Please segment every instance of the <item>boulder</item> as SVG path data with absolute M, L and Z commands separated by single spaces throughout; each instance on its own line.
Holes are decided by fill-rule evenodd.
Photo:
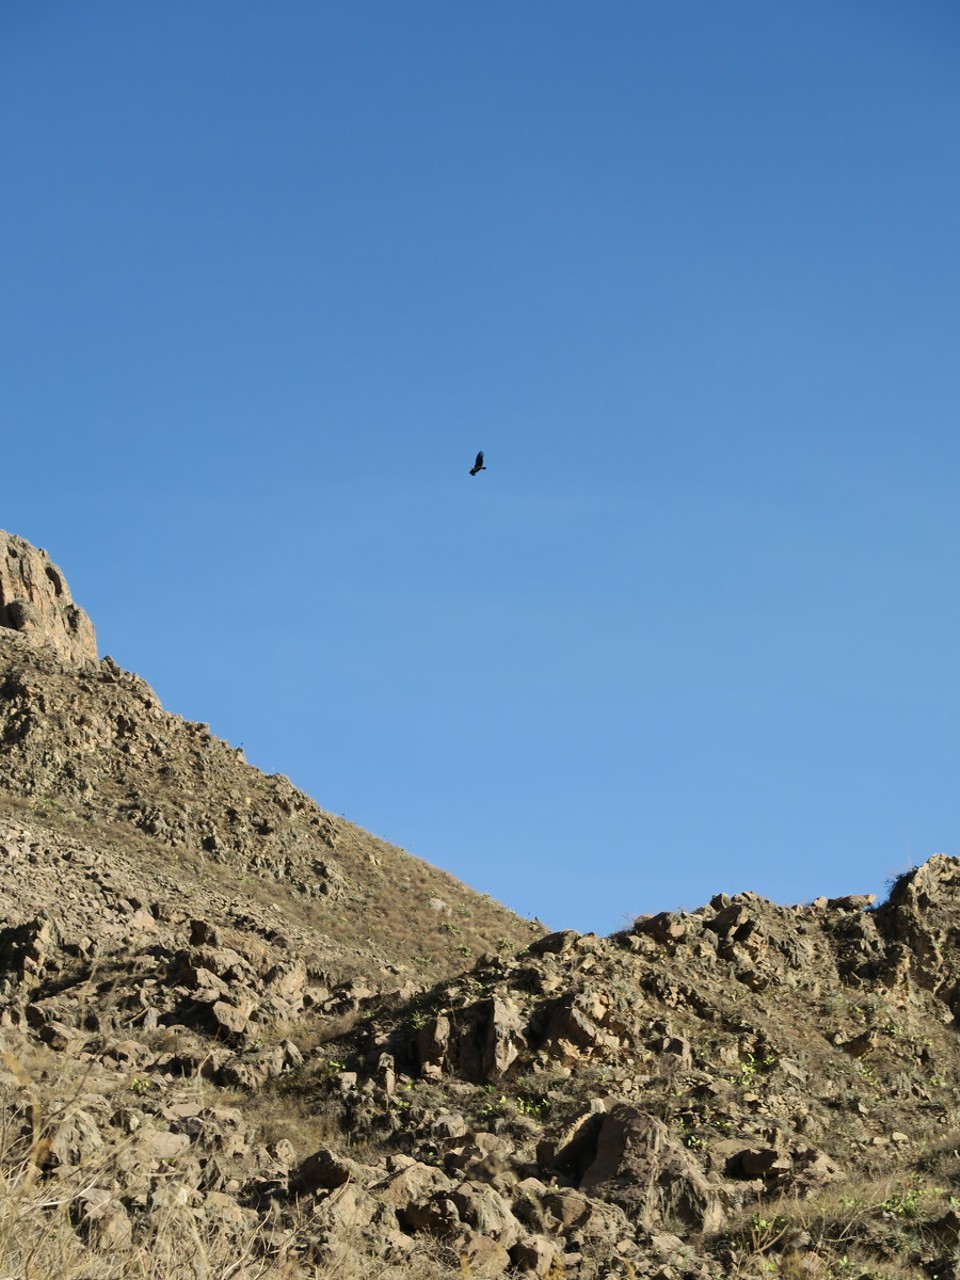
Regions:
M 638 934 L 645 934 L 652 937 L 656 941 L 664 944 L 675 943 L 683 940 L 687 933 L 687 925 L 683 917 L 679 913 L 663 911 L 653 916 L 639 919 L 634 923 L 633 931 Z
M 596 1158 L 597 1141 L 605 1105 L 602 1099 L 592 1099 L 585 1111 L 581 1111 L 555 1138 L 540 1140 L 536 1151 L 539 1168 L 547 1174 L 559 1173 L 577 1183 Z
M 576 1189 L 560 1189 L 546 1192 L 542 1198 L 541 1206 L 545 1224 L 554 1232 L 561 1235 L 567 1235 L 574 1230 L 584 1228 L 594 1213 L 594 1207 L 589 1197 Z
M 620 1047 L 620 1038 L 603 1030 L 596 1020 L 604 1015 L 605 1009 L 598 1004 L 591 992 L 581 992 L 574 995 L 561 998 L 554 1005 L 542 1044 L 544 1051 L 564 1062 L 575 1062 L 584 1057 L 589 1057 L 605 1050 L 616 1052 Z
M 876 900 L 876 894 L 865 894 L 845 895 L 838 897 L 828 898 L 825 905 L 828 910 L 841 911 L 861 911 L 873 905 Z
M 789 1157 L 773 1148 L 745 1148 L 733 1154 L 728 1162 L 727 1171 L 730 1176 L 752 1180 L 761 1178 L 768 1186 L 782 1180 L 791 1171 L 792 1163 Z
M 345 1183 L 317 1204 L 313 1214 L 314 1223 L 335 1232 L 345 1232 L 352 1238 L 372 1222 L 378 1210 L 378 1203 L 361 1188 L 351 1183 Z
M 524 1029 L 524 1021 L 517 1006 L 511 1001 L 494 998 L 480 1006 L 484 1029 L 479 1071 L 483 1080 L 497 1079 L 505 1073 L 527 1044 Z
M 449 1198 L 456 1207 L 461 1220 L 481 1234 L 494 1239 L 507 1250 L 518 1241 L 521 1233 L 520 1225 L 503 1197 L 486 1182 L 472 1180 L 460 1183 L 450 1194 Z
M 218 1030 L 222 1034 L 229 1040 L 235 1041 L 242 1037 L 249 1024 L 250 1015 L 253 1008 L 253 1000 L 242 999 L 238 1004 L 231 1003 L 221 1000 L 215 1001 L 211 1007 L 212 1016 Z
M 667 1221 L 678 1219 L 698 1231 L 718 1230 L 724 1220 L 720 1188 L 710 1184 L 700 1167 L 686 1148 L 673 1140 L 662 1122 L 625 1103 L 619 1103 L 603 1116 L 597 1140 L 596 1158 L 581 1177 L 580 1190 L 613 1202 L 646 1229 L 653 1229 Z
M 450 1238 L 459 1230 L 461 1223 L 459 1211 L 451 1198 L 443 1193 L 437 1193 L 424 1202 L 409 1205 L 402 1211 L 401 1215 L 406 1226 L 416 1231 L 424 1231 L 441 1238 Z
M 71 1207 L 71 1219 L 78 1232 L 85 1242 L 105 1251 L 128 1244 L 132 1234 L 132 1224 L 125 1208 L 109 1189 L 95 1186 L 85 1188 L 79 1193 Z
M 507 1138 L 490 1132 L 478 1131 L 472 1135 L 472 1141 L 449 1151 L 445 1161 L 445 1166 L 448 1172 L 461 1174 L 469 1177 L 494 1174 L 503 1170 L 515 1155 L 514 1144 Z
M 377 1199 L 403 1212 L 411 1206 L 423 1203 L 439 1192 L 449 1194 L 455 1185 L 444 1173 L 434 1167 L 420 1163 L 408 1157 L 391 1157 L 390 1162 L 394 1167 L 387 1175 L 369 1186 L 370 1193 Z
M 51 921 L 45 917 L 39 916 L 23 924 L 0 929 L 0 975 L 4 977 L 3 987 L 9 989 L 16 985 L 36 986 L 50 961 L 50 955 L 55 945 L 55 935 Z
M 229 1087 L 252 1089 L 260 1088 L 270 1079 L 281 1074 L 289 1065 L 282 1045 L 267 1049 L 251 1050 L 234 1055 L 220 1065 L 216 1073 L 218 1082 Z
M 466 1229 L 455 1246 L 460 1259 L 463 1274 L 476 1280 L 491 1280 L 502 1275 L 510 1264 L 510 1257 L 506 1249 L 497 1241 L 476 1231 Z
M 544 1234 L 524 1235 L 509 1251 L 511 1263 L 520 1274 L 534 1277 L 538 1280 L 548 1275 L 556 1267 L 559 1254 L 558 1245 Z
M 431 1133 L 440 1140 L 453 1140 L 467 1135 L 468 1129 L 464 1116 L 459 1111 L 441 1111 L 432 1121 L 430 1125 Z
M 572 929 L 566 929 L 542 936 L 529 945 L 528 950 L 531 955 L 561 954 L 572 950 L 581 937 L 579 932 Z
M 419 1060 L 421 1074 L 428 1077 L 442 1075 L 450 1043 L 451 1029 L 450 1019 L 444 1015 L 439 1015 L 431 1020 L 417 1032 L 415 1043 L 416 1050 Z
M 359 1167 L 352 1161 L 343 1158 L 327 1148 L 322 1148 L 306 1158 L 293 1172 L 290 1179 L 290 1193 L 296 1195 L 309 1195 L 321 1190 L 334 1190 L 350 1181 L 355 1175 Z
M 42 1168 L 56 1168 L 62 1166 L 77 1166 L 84 1160 L 103 1150 L 104 1143 L 100 1130 L 92 1115 L 86 1110 L 78 1108 L 63 1117 L 48 1134 L 36 1144 L 34 1160 Z

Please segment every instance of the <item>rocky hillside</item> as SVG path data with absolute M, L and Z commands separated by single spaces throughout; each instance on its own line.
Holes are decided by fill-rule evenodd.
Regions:
M 960 861 L 939 855 L 899 879 L 884 905 L 855 896 L 783 908 L 748 893 L 716 899 L 698 911 L 647 916 L 611 938 L 543 932 L 438 871 L 322 810 L 283 778 L 262 776 L 207 728 L 164 713 L 147 684 L 96 654 L 92 628 L 43 552 L 0 534 L 0 1277 L 28 1280 L 315 1277 L 331 1280 L 520 1276 L 597 1280 L 601 1277 L 932 1277 L 960 1276 L 960 1063 L 956 1024 L 960 987 Z
M 454 1239 L 479 1268 L 574 1276 L 954 1275 L 960 1228 L 957 1137 L 960 1068 L 955 1025 L 960 967 L 955 948 L 960 910 L 960 861 L 939 855 L 899 880 L 883 907 L 856 896 L 781 908 L 750 893 L 718 897 L 696 913 L 659 913 L 608 939 L 564 931 L 536 940 L 520 955 L 486 957 L 454 983 L 441 985 L 391 1018 L 373 1017 L 344 1042 L 336 1072 L 327 1061 L 299 1073 L 288 1092 L 337 1113 L 342 1131 L 374 1151 L 400 1147 L 407 1160 L 387 1159 L 393 1182 L 371 1161 L 351 1167 L 355 1201 L 372 1209 L 390 1185 L 401 1223 Z M 299 1171 L 317 1194 L 338 1184 L 330 1151 L 320 1172 Z
M 383 980 L 389 974 L 420 983 L 460 969 L 471 957 L 491 947 L 524 944 L 538 929 L 445 873 L 325 811 L 281 775 L 264 775 L 244 761 L 242 752 L 213 735 L 207 726 L 166 713 L 145 680 L 120 669 L 110 657 L 98 662 L 92 624 L 71 599 L 62 574 L 45 555 L 19 539 L 0 532 L 0 812 L 56 836 L 90 844 L 123 881 L 131 859 L 147 899 L 162 903 L 164 880 L 197 911 L 212 897 L 242 912 L 265 908 L 283 917 L 284 928 L 304 929 L 333 977 Z M 58 893 L 58 876 L 38 877 L 25 911 L 46 911 Z

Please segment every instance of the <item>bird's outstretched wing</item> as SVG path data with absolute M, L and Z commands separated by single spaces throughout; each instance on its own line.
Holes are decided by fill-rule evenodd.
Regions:
M 481 470 L 486 469 L 484 462 L 484 454 L 482 450 L 477 454 L 474 466 L 470 471 L 470 475 L 475 475 Z

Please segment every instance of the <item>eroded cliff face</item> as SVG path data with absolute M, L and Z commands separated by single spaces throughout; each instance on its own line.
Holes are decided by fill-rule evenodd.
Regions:
M 17 633 L 29 645 L 51 649 L 62 662 L 71 666 L 81 666 L 97 662 L 98 657 L 94 627 L 86 613 L 74 603 L 62 572 L 51 561 L 45 550 L 36 548 L 21 538 L 0 530 L 0 628 Z

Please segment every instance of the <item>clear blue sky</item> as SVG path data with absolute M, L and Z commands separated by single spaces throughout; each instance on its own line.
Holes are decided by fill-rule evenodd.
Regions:
M 3 483 L 0 526 L 47 548 L 97 625 L 100 648 L 151 682 L 169 710 L 207 722 L 264 770 L 283 772 L 323 804 L 548 924 L 609 931 L 639 912 L 698 905 L 717 891 L 754 890 L 781 901 L 882 888 L 888 875 L 937 851 L 958 853 L 960 738 L 960 5 L 872 0 L 464 3 L 6 0 L 0 11 L 0 409 Z M 490 470 L 466 474 L 481 447 Z

